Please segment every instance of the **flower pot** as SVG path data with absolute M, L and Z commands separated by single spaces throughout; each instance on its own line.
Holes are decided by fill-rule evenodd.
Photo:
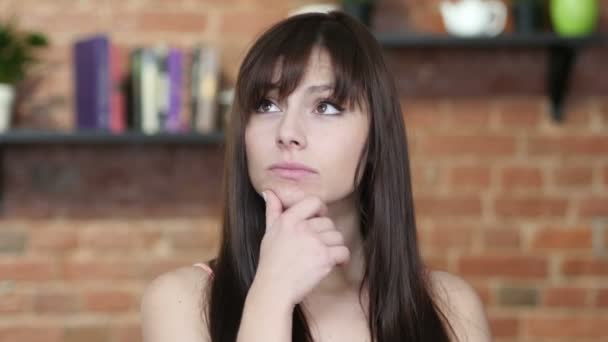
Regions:
M 552 24 L 555 32 L 562 36 L 574 37 L 587 35 L 594 32 L 598 21 L 599 11 L 599 5 L 597 0 L 551 0 L 550 7 L 550 12 Z
M 0 84 L 0 132 L 6 132 L 9 128 L 12 120 L 13 106 L 15 95 L 15 90 L 14 86 L 7 84 Z

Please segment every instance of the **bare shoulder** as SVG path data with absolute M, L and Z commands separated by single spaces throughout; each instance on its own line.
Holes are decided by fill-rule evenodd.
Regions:
M 209 342 L 208 332 L 202 310 L 204 306 L 203 299 L 203 291 L 209 282 L 209 275 L 203 270 L 197 267 L 187 266 L 170 271 L 158 276 L 146 286 L 141 302 L 142 333 L 144 342 L 157 342 L 175 340 L 190 342 Z
M 430 281 L 433 288 L 436 303 L 446 316 L 452 326 L 456 335 L 456 340 L 460 342 L 485 342 L 492 341 L 490 329 L 482 301 L 472 286 L 463 279 L 453 274 L 442 271 L 432 271 L 430 274 Z

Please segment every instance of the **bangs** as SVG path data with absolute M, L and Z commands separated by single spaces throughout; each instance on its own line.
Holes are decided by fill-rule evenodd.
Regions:
M 333 88 L 330 98 L 337 103 L 350 108 L 357 106 L 362 108 L 366 101 L 368 86 L 365 82 L 367 69 L 371 67 L 360 52 L 363 48 L 350 31 L 330 14 L 320 14 L 316 13 L 296 16 L 268 30 L 258 41 L 244 61 L 237 84 L 239 95 L 237 100 L 246 119 L 257 109 L 260 102 L 271 90 L 276 90 L 280 101 L 284 100 L 297 88 L 305 74 L 314 48 L 317 47 L 328 53 L 334 73 Z

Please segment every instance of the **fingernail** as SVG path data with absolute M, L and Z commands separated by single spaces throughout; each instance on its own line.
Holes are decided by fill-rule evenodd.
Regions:
M 262 192 L 262 196 L 265 202 L 266 202 L 266 193 L 264 192 Z

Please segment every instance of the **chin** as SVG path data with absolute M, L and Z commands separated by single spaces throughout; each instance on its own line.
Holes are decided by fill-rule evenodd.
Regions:
M 319 195 L 310 191 L 307 191 L 298 187 L 287 184 L 268 184 L 260 188 L 271 189 L 277 196 L 280 200 L 283 205 L 283 208 L 286 209 L 292 206 L 300 201 L 306 197 L 311 195 L 318 196 Z
M 310 194 L 303 190 L 296 187 L 287 186 L 283 185 L 284 186 L 276 186 L 271 188 L 275 193 L 281 201 L 285 209 L 290 207 L 297 203 Z

